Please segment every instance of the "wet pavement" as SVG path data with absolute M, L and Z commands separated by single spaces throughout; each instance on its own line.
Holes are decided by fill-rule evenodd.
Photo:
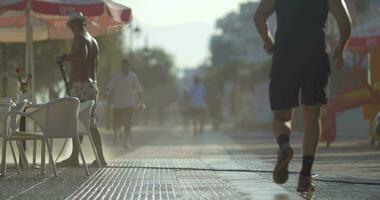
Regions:
M 320 155 L 316 162 L 315 172 L 319 174 L 318 178 L 326 181 L 316 181 L 317 189 L 316 193 L 300 194 L 295 191 L 297 175 L 291 175 L 288 183 L 282 186 L 274 184 L 271 180 L 271 172 L 275 159 L 276 148 L 269 132 L 264 130 L 253 132 L 232 131 L 216 132 L 209 131 L 195 138 L 190 132 L 177 128 L 167 128 L 153 127 L 151 128 L 137 128 L 133 137 L 132 148 L 128 150 L 113 144 L 111 134 L 104 134 L 104 139 L 107 151 L 107 157 L 111 160 L 108 167 L 100 169 L 90 168 L 91 176 L 86 176 L 82 168 L 59 168 L 59 177 L 53 177 L 48 167 L 45 176 L 40 176 L 38 169 L 23 170 L 21 175 L 16 175 L 14 170 L 10 169 L 8 177 L 0 179 L 0 199 L 172 199 L 274 199 L 377 199 L 380 195 L 380 186 L 374 185 L 332 183 L 325 180 L 341 180 L 361 182 L 380 182 L 380 150 L 368 146 L 363 140 L 353 139 L 345 139 L 335 144 L 329 149 L 321 148 Z M 296 152 L 295 158 L 290 169 L 296 173 L 299 169 L 300 159 L 299 136 L 295 136 L 294 140 Z M 85 153 L 91 157 L 91 151 L 85 143 Z M 61 143 L 54 143 L 59 147 Z M 59 148 L 56 148 L 56 155 Z

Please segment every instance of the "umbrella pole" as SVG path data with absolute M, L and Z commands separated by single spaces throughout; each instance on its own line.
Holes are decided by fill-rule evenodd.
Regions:
M 72 96 L 70 94 L 69 82 L 68 84 L 67 78 L 65 72 L 64 68 L 65 70 L 65 68 L 63 64 L 61 63 L 59 63 L 59 67 L 64 83 L 66 91 L 66 93 L 68 96 Z
M 27 80 L 27 75 L 30 74 L 32 75 L 31 85 L 28 84 L 28 91 L 27 97 L 20 97 L 22 98 L 26 98 L 30 100 L 34 101 L 33 97 L 34 91 L 34 71 L 33 50 L 33 28 L 31 22 L 31 18 L 30 14 L 31 10 L 31 0 L 27 0 L 27 5 L 25 10 L 26 24 L 26 44 L 25 49 L 26 47 L 25 56 L 25 73 L 26 71 L 25 77 L 26 75 L 25 80 Z M 20 122 L 20 130 L 26 130 L 26 121 L 25 117 L 21 117 Z M 21 162 L 21 157 L 22 159 L 21 153 L 19 157 L 20 161 L 20 166 L 21 168 L 25 168 L 24 162 Z M 22 147 L 25 152 L 26 148 L 26 142 L 24 139 L 22 142 Z M 21 101 L 24 99 L 18 99 Z
M 32 75 L 32 79 L 30 85 L 28 83 L 28 91 L 29 89 L 28 98 L 29 100 L 34 101 L 35 79 L 34 75 L 35 75 L 34 71 L 34 67 L 33 46 L 33 28 L 31 20 L 32 20 L 31 15 L 31 0 L 27 0 L 27 5 L 25 10 L 26 24 L 26 50 L 25 67 L 26 75 L 31 74 Z

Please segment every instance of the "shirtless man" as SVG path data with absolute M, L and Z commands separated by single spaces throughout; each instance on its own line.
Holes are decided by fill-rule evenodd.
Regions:
M 273 175 L 274 183 L 283 184 L 288 180 L 288 166 L 293 155 L 293 151 L 289 143 L 289 137 L 291 133 L 290 123 L 292 116 L 292 110 L 299 105 L 299 96 L 301 96 L 301 103 L 303 107 L 304 130 L 303 145 L 303 160 L 297 188 L 298 192 L 306 192 L 314 190 L 314 185 L 312 184 L 311 171 L 320 135 L 320 126 L 319 122 L 321 105 L 328 103 L 325 92 L 330 71 L 329 60 L 325 50 L 325 34 L 324 30 L 329 11 L 335 17 L 338 23 L 340 32 L 340 39 L 334 53 L 334 59 L 337 70 L 343 66 L 343 53 L 351 32 L 350 20 L 344 0 L 262 0 L 256 12 L 254 22 L 264 42 L 264 47 L 267 52 L 274 55 L 270 76 L 270 101 L 273 112 L 273 132 L 279 145 L 278 157 Z M 267 20 L 275 11 L 277 16 L 277 27 L 276 36 L 274 42 L 267 26 Z
M 60 63 L 67 61 L 71 63 L 70 80 L 70 95 L 78 98 L 82 101 L 93 100 L 97 101 L 98 95 L 98 90 L 96 82 L 96 72 L 99 56 L 99 48 L 97 42 L 86 30 L 85 16 L 81 13 L 77 13 L 69 17 L 67 24 L 69 28 L 70 28 L 74 35 L 71 51 L 69 54 L 64 54 L 56 59 Z M 101 138 L 99 130 L 97 127 L 95 119 L 95 104 L 92 110 L 91 119 L 91 129 L 90 129 L 102 167 L 107 165 L 103 154 Z M 79 152 L 77 145 L 73 144 L 73 150 L 71 156 L 66 160 L 59 163 L 62 166 L 79 166 L 79 162 L 78 158 Z

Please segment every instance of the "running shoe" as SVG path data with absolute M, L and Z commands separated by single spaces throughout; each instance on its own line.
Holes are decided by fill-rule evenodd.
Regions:
M 293 156 L 294 151 L 293 150 L 290 146 L 285 146 L 281 147 L 278 153 L 277 163 L 276 164 L 273 174 L 273 179 L 275 183 L 280 184 L 284 184 L 288 179 L 289 174 L 288 169 L 289 164 Z

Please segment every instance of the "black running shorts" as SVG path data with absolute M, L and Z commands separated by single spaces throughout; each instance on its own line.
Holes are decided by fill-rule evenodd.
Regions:
M 327 86 L 330 72 L 330 67 L 328 55 L 323 50 L 317 53 L 307 52 L 309 53 L 301 52 L 296 53 L 289 51 L 291 52 L 275 52 L 273 56 L 273 61 L 270 76 L 270 84 L 269 91 L 271 107 L 273 111 L 290 109 L 299 106 L 299 100 L 301 100 L 302 105 L 312 106 L 313 105 L 320 105 L 328 103 L 325 90 Z

